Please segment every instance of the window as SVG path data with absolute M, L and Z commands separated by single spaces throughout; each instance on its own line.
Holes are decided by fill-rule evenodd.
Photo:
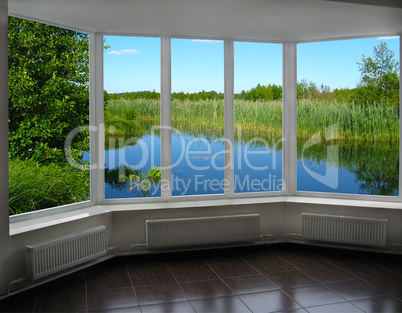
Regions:
M 234 42 L 234 82 L 235 86 L 234 119 L 234 132 L 235 136 L 234 151 L 234 193 L 240 193 L 266 191 L 282 191 L 283 186 L 282 177 L 282 59 L 282 45 L 278 44 L 242 42 Z
M 298 44 L 297 82 L 297 191 L 388 196 L 399 196 L 399 73 L 400 37 L 387 37 Z M 10 215 L 89 200 L 89 134 L 87 126 L 89 118 L 88 91 L 88 34 L 9 17 L 10 185 Z M 160 121 L 161 39 L 152 37 L 106 36 L 104 46 L 105 199 L 161 198 L 161 140 Z M 224 96 L 224 45 L 222 40 L 179 39 L 174 37 L 171 41 L 171 154 L 172 178 L 169 188 L 173 197 L 200 195 L 223 195 L 228 186 L 225 179 Z M 234 193 L 239 196 L 256 192 L 282 191 L 284 184 L 282 177 L 282 44 L 234 41 Z
M 297 116 L 297 191 L 304 191 L 391 196 L 399 196 L 399 67 L 397 63 L 399 55 L 399 37 L 388 37 L 298 44 L 298 78 L 297 93 L 298 97 Z
M 89 135 L 87 126 L 89 122 L 88 63 L 88 34 L 9 16 L 8 26 L 9 52 L 9 209 L 10 215 L 89 200 L 89 173 L 86 165 L 89 158 Z
M 104 116 L 105 128 L 105 199 L 124 198 L 160 197 L 161 193 L 160 183 L 161 179 L 160 136 L 160 38 L 130 37 L 107 36 L 104 41 L 108 48 L 104 52 L 104 70 L 105 102 Z
M 171 44 L 172 66 L 171 70 L 172 82 L 172 195 L 177 196 L 211 194 L 223 194 L 225 189 L 224 172 L 224 98 L 223 94 L 224 84 L 223 41 L 213 40 L 185 39 L 172 39 Z

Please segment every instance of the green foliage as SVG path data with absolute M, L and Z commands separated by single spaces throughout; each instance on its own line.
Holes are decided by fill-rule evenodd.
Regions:
M 149 196 L 151 187 L 155 188 L 160 184 L 161 178 L 161 169 L 157 166 L 152 167 L 149 171 L 141 170 L 130 167 L 125 165 L 121 165 L 117 168 L 110 169 L 106 168 L 105 171 L 105 182 L 113 188 L 118 190 L 127 189 L 134 194 L 140 197 L 144 197 Z
M 307 81 L 306 79 L 303 79 L 297 83 L 297 99 L 317 99 L 319 96 L 319 92 L 315 83 L 311 82 L 312 81 L 308 82 Z
M 224 99 L 224 95 L 223 93 L 219 93 L 215 91 L 208 91 L 202 90 L 201 92 L 195 93 L 173 92 L 170 99 L 175 100 L 182 101 L 186 100 L 191 101 L 196 101 L 217 100 L 222 100 Z
M 108 94 L 108 98 L 111 100 L 122 100 L 120 99 L 131 100 L 143 99 L 152 100 L 150 99 L 156 100 L 160 99 L 160 93 L 155 92 L 155 90 L 153 91 L 144 91 L 130 92 L 120 93 Z
M 125 118 L 124 116 L 117 115 L 112 113 L 108 110 L 105 110 L 104 115 L 105 130 L 105 134 L 109 137 L 113 137 L 128 138 L 135 136 L 141 136 L 143 133 L 141 127 L 136 120 L 132 119 Z
M 299 138 L 308 138 L 319 131 L 323 137 L 327 126 L 338 124 L 339 139 L 350 141 L 390 141 L 395 142 L 399 141 L 399 121 L 397 108 L 382 104 L 367 106 L 344 101 L 326 100 L 316 100 L 299 100 L 298 105 L 298 127 L 297 134 Z M 234 106 L 235 138 L 242 136 L 244 140 L 258 136 L 262 138 L 280 138 L 282 134 L 282 101 L 255 101 L 235 100 Z M 209 136 L 217 138 L 223 136 L 224 114 L 224 103 L 220 100 L 215 101 L 172 101 L 172 126 L 188 134 Z M 111 112 L 123 112 L 133 109 L 137 114 L 129 113 L 125 116 L 132 115 L 144 131 L 148 131 L 147 123 L 153 120 L 153 125 L 160 121 L 160 101 L 129 101 L 110 101 Z M 348 93 L 338 93 L 339 98 L 347 97 Z
M 277 100 L 282 99 L 282 87 L 274 84 L 270 84 L 266 86 L 258 84 L 255 88 L 251 88 L 248 92 L 243 90 L 240 94 L 235 95 L 235 99 L 253 101 L 264 101 Z
M 219 100 L 224 100 L 224 93 L 219 93 L 215 91 L 202 91 L 196 93 L 173 92 L 171 95 L 171 99 L 172 101 L 176 100 L 181 101 L 187 100 L 192 101 Z M 108 95 L 109 99 L 114 100 L 160 100 L 160 93 L 153 91 L 144 91 L 130 92 L 110 94 Z
M 9 45 L 8 49 L 9 81 L 9 149 L 11 158 L 32 159 L 41 163 L 60 162 L 64 159 L 63 151 L 64 143 L 68 133 L 77 126 L 88 124 L 89 109 L 88 102 L 88 35 L 74 31 L 34 22 L 13 17 L 9 17 L 8 30 Z M 78 149 L 83 150 L 88 148 L 88 139 L 83 136 L 76 141 Z
M 366 57 L 363 54 L 362 63 L 358 62 L 359 70 L 362 73 L 361 82 L 362 85 L 379 85 L 382 77 L 387 74 L 394 74 L 398 75 L 399 67 L 399 62 L 393 59 L 395 55 L 394 51 L 390 50 L 385 42 L 381 42 L 379 45 L 374 47 L 373 53 L 373 57 Z
M 89 200 L 89 172 L 75 169 L 67 164 L 56 164 L 42 165 L 33 160 L 27 160 L 11 159 L 9 162 L 9 213 L 10 215 L 28 212 L 82 201 Z
M 309 138 L 319 131 L 321 136 L 325 140 L 325 129 L 329 126 L 336 124 L 338 128 L 338 139 L 350 141 L 399 141 L 399 126 L 398 109 L 390 106 L 380 104 L 367 106 L 353 103 L 326 101 L 315 101 L 301 100 L 298 104 L 297 115 L 297 134 L 298 138 Z
M 394 58 L 395 54 L 394 51 L 390 50 L 385 42 L 381 42 L 379 45 L 374 47 L 373 53 L 373 57 L 365 57 L 363 54 L 362 63 L 358 62 L 359 70 L 362 73 L 360 85 L 356 89 L 354 100 L 358 103 L 367 104 L 376 104 L 381 103 L 398 107 L 399 105 L 399 63 Z

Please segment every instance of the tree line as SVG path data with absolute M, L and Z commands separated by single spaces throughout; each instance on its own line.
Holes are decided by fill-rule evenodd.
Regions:
M 329 86 L 322 84 L 319 86 L 314 82 L 303 79 L 297 82 L 297 99 L 339 101 L 349 103 L 354 103 L 360 105 L 373 105 L 380 104 L 397 107 L 399 106 L 399 63 L 395 59 L 395 54 L 384 41 L 374 48 L 372 57 L 363 56 L 362 61 L 357 63 L 361 76 L 360 83 L 354 88 L 343 88 L 331 90 Z M 265 85 L 259 84 L 249 90 L 243 90 L 233 96 L 237 100 L 261 101 L 282 100 L 282 86 L 274 84 Z M 224 100 L 224 94 L 220 92 L 204 90 L 196 93 L 173 92 L 171 95 L 172 100 L 186 101 L 213 100 Z M 157 100 L 160 99 L 160 93 L 153 91 L 139 91 L 114 94 L 107 94 L 107 99 L 153 99 Z

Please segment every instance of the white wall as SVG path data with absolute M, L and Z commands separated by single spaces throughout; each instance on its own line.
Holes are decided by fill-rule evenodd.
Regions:
M 169 209 L 127 210 L 118 210 L 78 220 L 23 233 L 9 237 L 7 232 L 1 230 L 1 240 L 2 252 L 0 256 L 1 263 L 0 274 L 0 295 L 7 292 L 8 285 L 11 281 L 25 276 L 25 245 L 74 232 L 98 225 L 106 225 L 109 232 L 109 246 L 117 246 L 120 254 L 128 254 L 131 245 L 145 243 L 145 220 L 150 219 L 224 215 L 252 213 L 259 213 L 261 217 L 261 234 L 273 234 L 276 240 L 283 240 L 286 233 L 301 233 L 301 212 L 311 212 L 379 218 L 388 218 L 388 247 L 382 251 L 402 253 L 402 210 L 377 207 L 371 207 L 310 203 L 305 203 L 301 202 L 280 202 L 253 204 L 242 204 L 226 206 L 188 207 Z M 3 214 L 1 222 L 7 229 L 8 217 Z
M 0 278 L 1 282 L 0 295 L 4 290 L 4 283 L 12 278 L 12 272 L 7 270 L 10 263 L 9 240 L 8 197 L 8 45 L 7 41 L 8 17 L 8 0 L 0 0 L 0 250 Z

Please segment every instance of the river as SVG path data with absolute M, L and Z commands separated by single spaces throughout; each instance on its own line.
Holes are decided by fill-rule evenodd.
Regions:
M 398 196 L 399 174 L 399 148 L 397 143 L 349 142 L 335 141 L 311 143 L 298 139 L 297 152 L 297 191 L 325 192 L 347 194 L 362 194 Z M 119 186 L 105 183 L 105 199 L 148 197 L 161 197 L 161 189 L 171 188 L 173 197 L 181 196 L 213 194 L 222 194 L 228 187 L 224 176 L 225 160 L 223 140 L 219 138 L 172 133 L 172 178 L 169 187 L 163 179 L 157 186 L 146 185 L 146 192 L 139 192 L 137 182 L 127 181 Z M 282 151 L 281 140 L 267 139 L 259 141 L 235 141 L 233 146 L 234 156 L 234 193 L 240 193 L 281 191 L 286 184 L 282 176 Z M 160 136 L 147 134 L 143 136 L 133 145 L 105 150 L 105 164 L 107 169 L 113 169 L 123 165 L 148 171 L 153 167 L 161 165 Z

